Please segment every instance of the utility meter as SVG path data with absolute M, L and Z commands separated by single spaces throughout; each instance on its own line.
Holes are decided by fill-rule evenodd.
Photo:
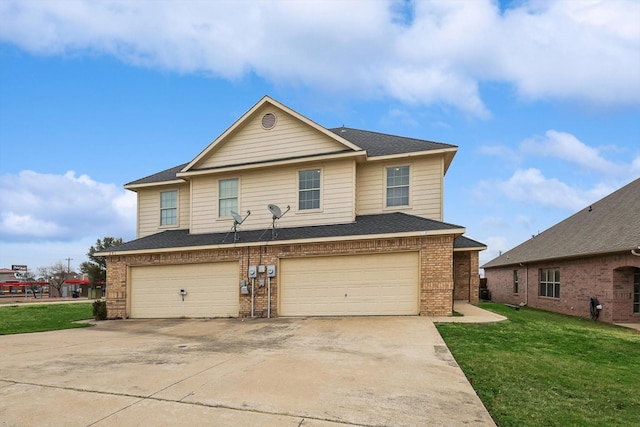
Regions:
M 267 268 L 267 277 L 275 277 L 276 275 L 276 266 L 274 265 L 268 265 Z
M 248 271 L 248 277 L 251 278 L 256 278 L 257 276 L 257 266 L 253 265 L 255 266 L 249 266 Z

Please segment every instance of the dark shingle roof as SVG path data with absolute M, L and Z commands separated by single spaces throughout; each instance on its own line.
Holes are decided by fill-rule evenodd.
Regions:
M 354 223 L 285 228 L 277 228 L 277 239 L 273 242 L 309 239 L 320 239 L 324 238 L 406 233 L 409 232 L 458 230 L 464 228 L 456 225 L 419 217 L 402 213 L 382 214 L 357 216 Z M 179 230 L 169 230 L 131 241 L 110 249 L 106 252 L 116 252 L 181 248 L 225 244 L 234 244 L 233 232 L 190 234 L 188 229 Z M 272 241 L 272 234 L 271 229 L 265 230 L 250 230 L 238 232 L 240 245 L 259 242 L 267 242 Z
M 124 186 L 165 182 L 175 180 L 177 179 L 176 174 L 189 164 L 185 163 L 178 166 L 173 167 L 162 171 L 148 176 L 131 182 L 124 185 Z
M 553 259 L 584 256 L 625 251 L 637 248 L 640 243 L 640 178 L 611 194 L 509 251 L 483 265 L 482 268 L 488 268 Z
M 479 242 L 469 238 L 465 236 L 458 236 L 454 241 L 454 249 L 476 249 L 480 248 L 483 250 L 487 248 L 487 246 Z
M 458 148 L 453 145 L 412 138 L 398 136 L 369 131 L 341 127 L 339 128 L 327 129 L 332 132 L 367 151 L 367 156 L 372 157 L 425 151 L 452 148 Z

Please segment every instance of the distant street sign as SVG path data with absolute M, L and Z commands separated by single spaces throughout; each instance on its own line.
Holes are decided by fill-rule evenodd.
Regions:
M 17 271 L 22 271 L 26 272 L 27 270 L 27 265 L 12 265 L 12 270 Z

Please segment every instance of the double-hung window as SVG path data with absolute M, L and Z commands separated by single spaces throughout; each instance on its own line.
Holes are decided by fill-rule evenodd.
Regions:
M 513 292 L 514 294 L 518 294 L 519 292 L 519 287 L 518 270 L 513 270 Z
M 388 167 L 386 170 L 386 207 L 409 206 L 409 166 L 401 166 L 399 167 Z
M 231 210 L 238 212 L 238 181 L 237 177 L 232 179 L 219 180 L 219 195 L 218 206 L 219 208 L 218 217 L 231 217 Z
M 298 210 L 305 210 L 320 209 L 320 186 L 321 178 L 320 180 L 321 173 L 320 169 L 314 169 L 310 170 L 298 171 L 299 192 Z
M 177 225 L 177 210 L 178 194 L 177 190 L 175 191 L 168 191 L 160 193 L 160 226 L 168 226 Z
M 540 269 L 539 296 L 554 298 L 560 298 L 560 269 Z

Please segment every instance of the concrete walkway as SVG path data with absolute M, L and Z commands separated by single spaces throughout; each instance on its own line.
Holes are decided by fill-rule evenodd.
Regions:
M 640 334 L 640 323 L 615 323 L 615 325 L 627 328 L 633 329 L 639 332 Z
M 447 322 L 454 323 L 487 323 L 503 321 L 507 319 L 506 317 L 480 308 L 465 301 L 454 301 L 454 310 L 463 316 L 436 316 L 431 318 L 434 323 L 443 323 Z

